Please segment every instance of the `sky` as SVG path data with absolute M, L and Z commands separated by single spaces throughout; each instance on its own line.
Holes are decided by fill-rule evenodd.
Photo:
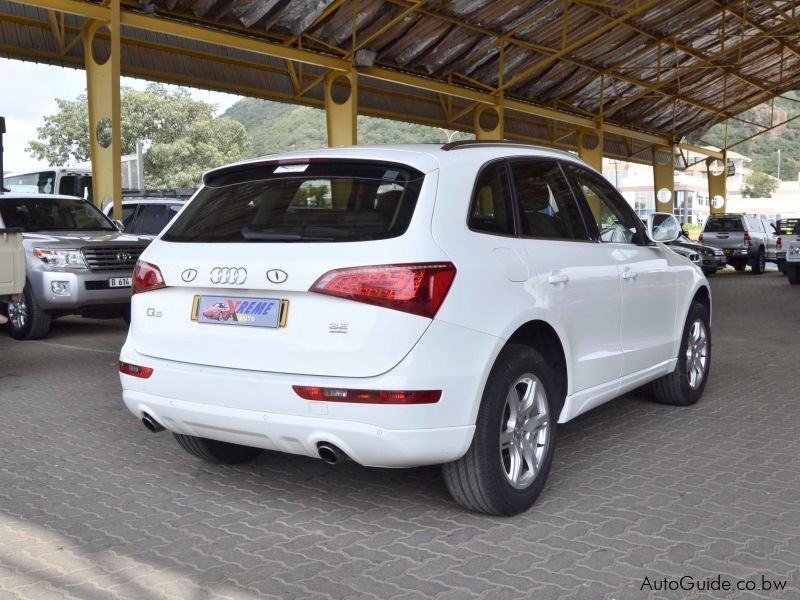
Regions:
M 37 161 L 24 150 L 28 143 L 37 138 L 36 128 L 42 125 L 45 116 L 57 113 L 56 98 L 72 100 L 85 91 L 86 84 L 85 71 L 0 58 L 0 116 L 6 117 L 6 133 L 3 139 L 4 155 L 4 171 L 17 172 L 33 170 L 49 165 Z M 234 95 L 189 88 L 193 98 L 217 105 L 217 115 L 222 113 L 241 98 Z M 122 77 L 122 85 L 143 90 L 148 83 L 144 80 Z

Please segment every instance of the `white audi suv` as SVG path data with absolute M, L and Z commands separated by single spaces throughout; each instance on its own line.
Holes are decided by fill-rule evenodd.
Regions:
M 566 152 L 506 142 L 338 148 L 271 156 L 207 172 L 202 189 L 142 255 L 134 273 L 131 328 L 119 359 L 124 403 L 152 431 L 170 430 L 184 450 L 206 460 L 231 464 L 253 459 L 264 449 L 379 467 L 406 467 L 441 464 L 448 489 L 459 504 L 478 512 L 510 515 L 529 509 L 543 488 L 554 456 L 558 425 L 650 381 L 657 401 L 675 405 L 693 405 L 701 396 L 709 376 L 711 299 L 708 284 L 700 269 L 662 244 L 681 235 L 674 216 L 656 213 L 646 226 L 603 176 Z

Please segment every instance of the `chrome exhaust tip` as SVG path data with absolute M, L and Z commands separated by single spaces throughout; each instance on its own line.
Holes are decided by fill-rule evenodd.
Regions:
M 149 415 L 145 413 L 142 418 L 142 422 L 147 429 L 152 433 L 157 433 L 165 430 L 165 428 Z
M 349 460 L 349 457 L 338 447 L 332 444 L 323 442 L 318 444 L 318 453 L 320 458 L 325 462 L 331 465 L 334 465 Z

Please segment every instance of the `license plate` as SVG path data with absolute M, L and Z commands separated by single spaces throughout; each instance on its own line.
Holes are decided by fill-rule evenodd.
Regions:
M 118 288 L 131 287 L 131 277 L 117 277 L 109 279 L 109 288 Z
M 732 249 L 726 248 L 727 249 L 723 249 L 724 254 L 726 255 L 730 255 L 732 253 Z
M 200 323 L 222 324 L 230 325 L 274 328 L 285 327 L 288 310 L 288 300 L 269 298 L 261 298 L 226 296 L 199 296 L 194 296 L 191 319 Z

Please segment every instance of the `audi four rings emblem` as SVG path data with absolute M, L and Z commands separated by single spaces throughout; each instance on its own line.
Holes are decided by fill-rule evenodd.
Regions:
M 288 275 L 285 271 L 278 269 L 271 269 L 266 272 L 266 276 L 269 281 L 274 284 L 279 284 L 284 282 L 288 279 Z
M 183 281 L 188 283 L 194 281 L 197 275 L 197 269 L 190 268 L 183 271 L 181 277 Z
M 210 273 L 210 281 L 212 284 L 243 285 L 247 279 L 247 269 L 240 267 L 214 267 Z

